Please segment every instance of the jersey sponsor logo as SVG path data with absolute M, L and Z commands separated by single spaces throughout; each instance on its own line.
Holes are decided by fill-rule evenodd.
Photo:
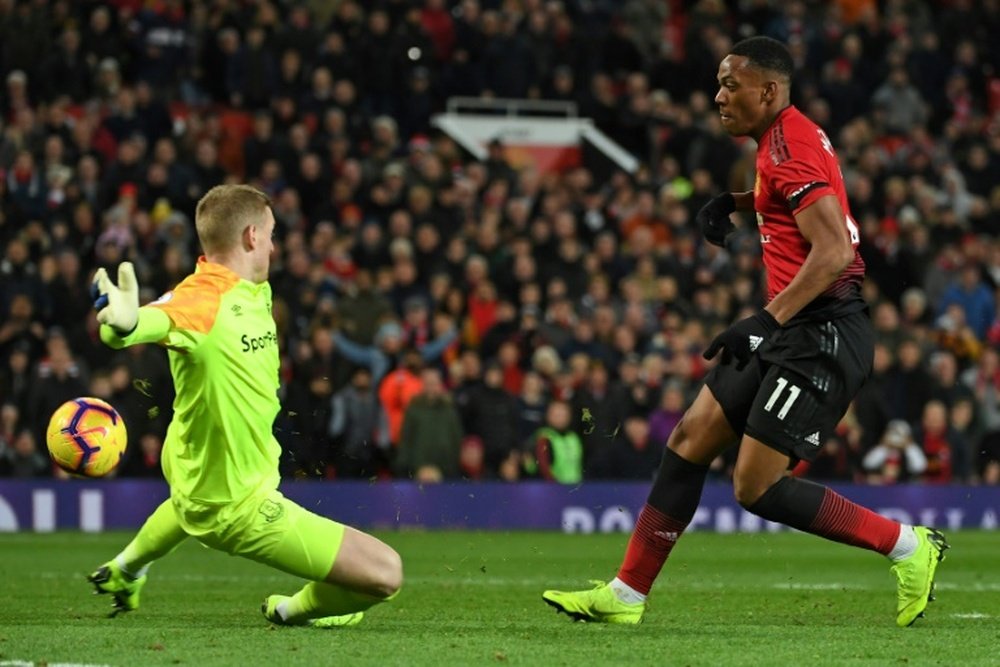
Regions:
M 245 334 L 241 337 L 242 349 L 243 352 L 254 352 L 266 349 L 277 344 L 277 337 L 275 332 L 270 331 L 258 336 L 250 336 Z
M 168 291 L 149 304 L 150 305 L 161 305 L 167 303 L 172 300 L 173 296 L 173 291 Z

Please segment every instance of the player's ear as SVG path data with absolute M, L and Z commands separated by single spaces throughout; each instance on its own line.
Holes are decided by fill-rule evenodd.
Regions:
M 244 248 L 249 251 L 253 250 L 258 246 L 259 240 L 257 226 L 258 225 L 250 224 L 245 227 L 242 237 L 242 240 Z
M 762 90 L 761 101 L 765 103 L 770 103 L 777 97 L 777 81 L 766 81 Z

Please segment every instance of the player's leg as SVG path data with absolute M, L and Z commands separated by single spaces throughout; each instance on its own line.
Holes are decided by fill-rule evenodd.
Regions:
M 276 490 L 252 497 L 231 512 L 232 519 L 213 533 L 199 538 L 209 546 L 263 563 L 311 581 L 293 596 L 271 595 L 265 602 L 261 610 L 270 621 L 286 624 L 307 624 L 331 627 L 356 623 L 364 610 L 395 595 L 402 584 L 402 568 L 400 556 L 387 545 L 371 536 L 308 511 L 291 501 Z
M 601 583 L 591 590 L 568 592 L 551 590 L 543 592 L 543 599 L 557 609 L 579 620 L 615 623 L 639 623 L 644 612 L 646 597 L 673 547 L 689 523 L 699 503 L 709 464 L 736 439 L 734 426 L 741 429 L 751 402 L 741 397 L 753 395 L 752 388 L 759 382 L 759 372 L 754 364 L 738 372 L 731 366 L 718 366 L 670 436 L 651 490 L 638 518 L 617 576 L 607 584 Z
M 909 625 L 923 611 L 929 598 L 936 566 L 947 546 L 941 533 L 928 528 L 903 525 L 850 501 L 825 486 L 785 475 L 793 457 L 811 461 L 845 412 L 867 373 L 863 358 L 856 358 L 853 352 L 863 348 L 868 336 L 862 314 L 834 324 L 826 323 L 790 332 L 783 342 L 784 350 L 771 351 L 795 362 L 780 361 L 769 367 L 748 418 L 734 473 L 734 492 L 740 505 L 763 518 L 835 541 L 875 551 L 891 558 L 899 583 L 898 624 Z M 820 351 L 811 357 L 800 352 L 812 349 Z
M 403 576 L 401 559 L 396 551 L 376 538 L 349 526 L 343 526 L 343 537 L 332 566 L 323 581 L 310 582 L 294 595 L 284 600 L 268 598 L 267 605 L 273 605 L 275 614 L 285 623 L 298 624 L 309 621 L 317 625 L 346 625 L 359 620 L 361 612 L 376 604 L 390 599 L 397 594 L 402 585 Z
M 109 593 L 113 595 L 115 608 L 120 611 L 132 611 L 138 607 L 141 590 L 146 581 L 146 572 L 152 562 L 168 554 L 188 537 L 179 524 L 170 499 L 162 503 L 147 519 L 134 538 L 115 558 L 100 567 L 87 577 L 99 594 Z

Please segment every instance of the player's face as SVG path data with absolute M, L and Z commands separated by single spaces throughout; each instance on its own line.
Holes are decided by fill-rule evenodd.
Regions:
M 753 136 L 757 139 L 758 133 L 767 128 L 759 127 L 764 123 L 769 96 L 774 92 L 768 90 L 773 81 L 768 81 L 758 69 L 749 66 L 749 61 L 745 56 L 727 55 L 720 64 L 717 77 L 720 86 L 714 100 L 719 106 L 721 122 L 728 133 L 734 136 Z

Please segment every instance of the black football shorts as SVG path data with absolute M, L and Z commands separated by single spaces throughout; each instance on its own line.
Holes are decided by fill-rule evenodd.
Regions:
M 735 432 L 748 435 L 795 459 L 812 460 L 832 433 L 854 397 L 871 373 L 874 351 L 875 334 L 866 308 L 861 311 L 826 320 L 795 322 L 782 328 L 764 343 L 744 369 L 736 370 L 735 359 L 727 364 L 719 364 L 709 372 L 706 382 Z

